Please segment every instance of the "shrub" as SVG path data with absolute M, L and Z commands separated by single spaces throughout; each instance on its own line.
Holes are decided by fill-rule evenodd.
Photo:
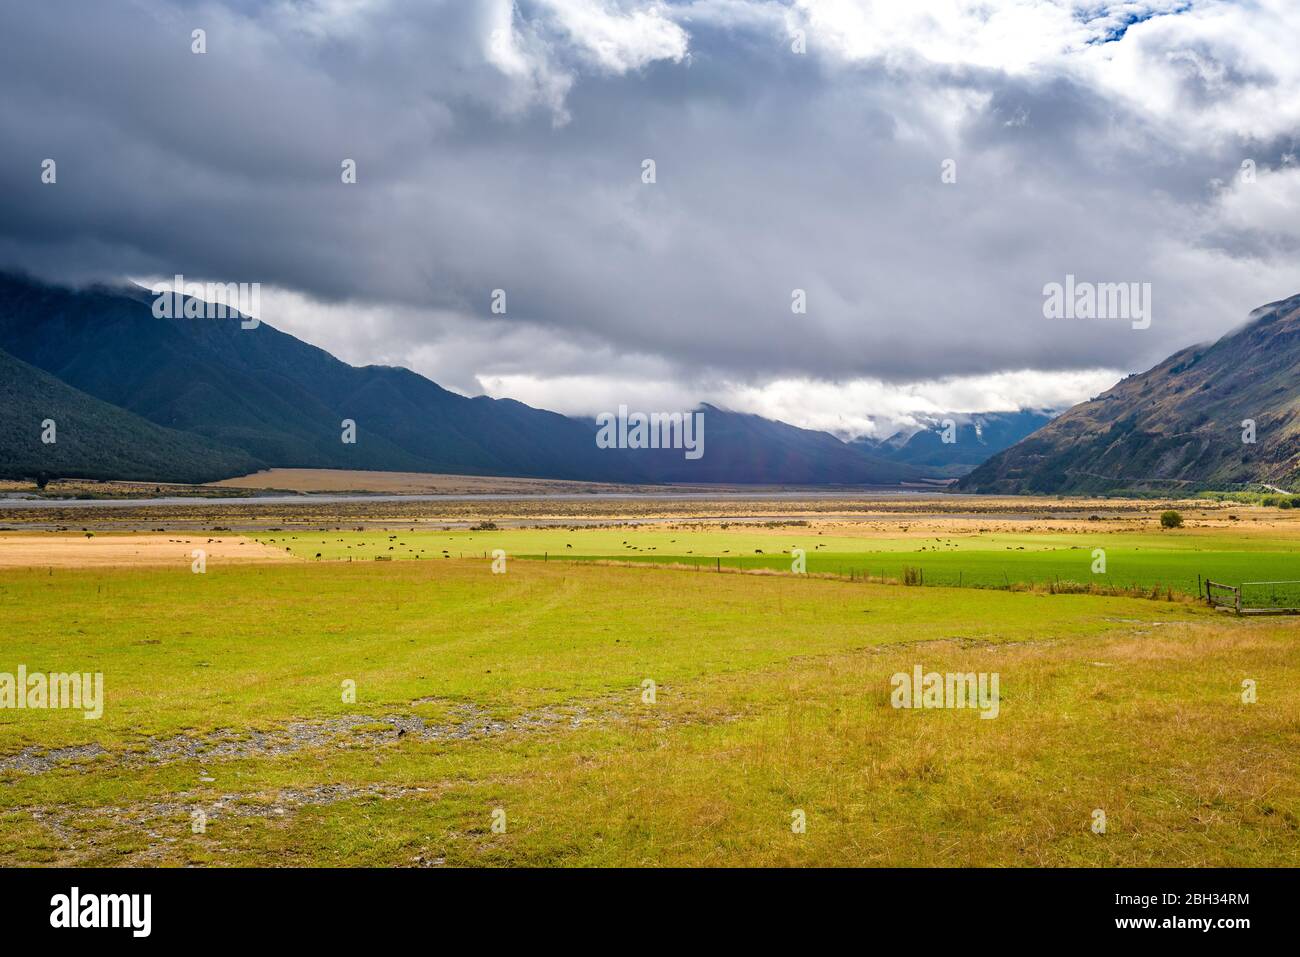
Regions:
M 1183 526 L 1183 519 L 1180 513 L 1174 510 L 1169 510 L 1162 513 L 1160 518 L 1161 526 L 1165 528 L 1178 528 Z
M 1281 509 L 1291 509 L 1293 506 L 1293 501 L 1290 499 L 1283 499 L 1279 501 L 1278 506 Z

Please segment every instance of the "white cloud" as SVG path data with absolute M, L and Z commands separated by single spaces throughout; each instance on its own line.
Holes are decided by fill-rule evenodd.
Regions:
M 1273 237 L 1288 237 L 1294 241 L 1300 241 L 1300 167 L 1292 160 L 1289 165 L 1270 168 L 1255 166 L 1254 179 L 1240 173 L 1226 185 L 1218 197 L 1217 213 L 1224 225 L 1240 231 L 1249 231 Z
M 261 293 L 261 318 L 276 328 L 312 342 L 351 364 L 405 365 L 462 394 L 510 398 L 567 415 L 591 417 L 622 405 L 649 411 L 687 410 L 704 401 L 735 411 L 752 413 L 851 439 L 864 435 L 879 438 L 919 426 L 924 417 L 950 413 L 1066 408 L 1110 388 L 1125 372 L 1102 369 L 1060 372 L 1028 370 L 893 383 L 867 378 L 837 381 L 808 378 L 780 378 L 757 384 L 737 383 L 707 371 L 684 378 L 674 364 L 654 356 L 619 353 L 607 347 L 580 347 L 554 339 L 535 327 L 503 321 L 484 323 L 447 312 L 390 305 L 318 302 L 291 290 L 267 286 Z M 392 349 L 410 322 L 417 322 L 423 332 L 420 344 Z M 165 277 L 138 278 L 146 287 Z M 544 375 L 533 371 L 540 366 L 554 371 Z
M 540 0 L 569 41 L 602 69 L 617 73 L 638 69 L 656 60 L 680 61 L 687 53 L 688 37 L 684 30 L 666 16 L 660 3 L 644 3 L 624 9 L 599 0 Z
M 567 123 L 570 117 L 565 102 L 575 80 L 575 67 L 582 62 L 610 74 L 621 74 L 659 60 L 681 61 L 687 54 L 688 36 L 682 28 L 664 15 L 659 3 L 642 3 L 625 9 L 597 0 L 541 0 L 534 17 L 522 18 L 513 0 L 492 0 L 487 4 L 482 44 L 485 60 L 515 82 L 508 97 L 500 106 L 510 112 L 519 112 L 538 102 L 551 111 L 557 124 Z
M 1260 0 L 1247 6 L 1227 0 L 1155 0 L 1103 3 L 1087 0 L 931 0 L 921 3 L 880 3 L 869 0 L 797 0 L 792 19 L 809 31 L 811 46 L 848 63 L 878 59 L 897 71 L 914 72 L 923 66 L 989 70 L 1015 74 L 1072 76 L 1147 114 L 1154 122 L 1176 125 L 1182 135 L 1219 140 L 1227 136 L 1260 139 L 1295 133 L 1300 120 L 1300 58 L 1294 53 L 1300 32 L 1300 6 L 1291 0 Z
M 940 0 L 880 3 L 869 0 L 798 0 L 796 6 L 810 30 L 810 47 L 820 41 L 841 57 L 854 60 L 882 57 L 901 68 L 914 58 L 945 65 L 981 67 L 1019 71 L 1082 46 L 1097 32 L 1074 16 L 1073 4 L 1036 0 L 1013 0 L 998 4 L 977 0 Z
M 1121 42 L 1091 47 L 1080 54 L 1092 80 L 1121 102 L 1137 105 L 1154 121 L 1174 127 L 1185 140 L 1220 142 L 1232 138 L 1266 140 L 1279 135 L 1294 136 L 1300 123 L 1300 59 L 1295 53 L 1300 30 L 1300 7 L 1291 0 L 1261 0 L 1248 6 L 1217 0 L 1207 0 L 1171 16 L 1156 17 L 1131 28 Z
M 1122 375 L 1113 370 L 1090 370 L 1062 373 L 1022 370 L 979 376 L 964 376 L 904 383 L 889 383 L 868 379 L 841 382 L 783 379 L 755 387 L 741 387 L 718 395 L 718 404 L 788 422 L 803 427 L 827 431 L 847 439 L 863 436 L 885 438 L 897 431 L 908 431 L 920 425 L 922 417 L 951 413 L 1037 409 L 1060 410 L 1087 399 L 1114 385 Z
M 850 433 L 929 412 L 995 409 L 1009 402 L 1058 405 L 1092 394 L 1100 378 L 1141 370 L 1189 343 L 1214 338 L 1260 304 L 1296 293 L 1300 172 L 1284 158 L 1300 135 L 1300 5 L 1276 0 L 1255 3 L 942 0 L 926 3 L 575 0 L 279 3 L 273 7 L 204 1 L 208 58 L 177 41 L 177 5 L 139 0 L 124 13 L 91 4 L 73 24 L 48 5 L 26 5 L 0 32 L 0 79 L 15 94 L 0 100 L 0 176 L 11 185 L 0 230 L 0 264 L 54 277 L 193 274 L 195 279 L 263 282 L 265 320 L 356 363 L 406 364 L 457 391 L 511 394 L 543 406 L 586 414 L 629 399 L 669 407 L 705 400 Z M 1070 272 L 1086 281 L 1151 281 L 1156 311 L 1151 330 L 1043 320 L 1040 289 Z M 36 189 L 26 156 L 60 156 L 59 189 Z M 509 289 L 509 317 L 491 317 L 485 306 L 493 287 Z M 792 55 L 788 29 L 808 27 L 808 56 Z M 340 158 L 358 160 L 358 185 L 339 185 Z M 808 290 L 808 315 L 791 316 L 790 290 Z M 659 183 L 640 183 L 640 160 L 657 159 Z M 940 183 L 940 162 L 957 160 L 957 184 Z M 1253 185 L 1235 175 L 1247 156 L 1259 166 Z

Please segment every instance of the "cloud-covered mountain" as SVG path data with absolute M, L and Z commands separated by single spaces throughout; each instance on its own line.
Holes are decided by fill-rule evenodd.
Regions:
M 1182 349 L 1145 373 L 1128 377 L 1094 399 L 1074 407 L 1031 436 L 990 459 L 960 482 L 962 490 L 985 492 L 1093 492 L 1132 489 L 1178 490 L 1262 483 L 1293 488 L 1300 482 L 1300 299 L 1299 295 L 1255 309 L 1246 324 L 1215 342 Z
M 954 477 L 965 475 L 992 455 L 1018 442 L 1050 421 L 1055 413 L 1039 410 L 1023 410 L 1015 412 L 990 412 L 974 414 L 953 413 L 949 415 L 925 417 L 924 427 L 910 434 L 900 433 L 877 443 L 864 439 L 852 443 L 885 460 L 909 464 L 935 476 Z
M 604 481 L 823 484 L 891 484 L 920 477 L 917 469 L 864 455 L 830 435 L 706 406 L 704 456 L 690 461 L 681 450 L 599 448 L 594 424 L 505 399 L 460 396 L 407 369 L 381 366 L 354 367 L 265 323 L 244 329 L 239 318 L 158 318 L 145 290 L 99 287 L 76 290 L 0 274 L 0 348 L 43 372 L 43 390 L 57 377 L 65 390 L 99 400 L 80 420 L 105 422 L 112 434 L 95 443 L 64 447 L 41 468 L 40 447 L 0 463 L 4 470 L 109 477 L 122 462 L 121 476 L 184 480 L 238 474 L 260 467 L 379 469 Z M 7 392 L 0 413 L 25 435 L 45 416 L 19 385 Z M 146 441 L 165 449 L 176 447 L 182 432 L 193 437 L 191 447 L 175 449 L 175 463 L 135 445 Z M 124 427 L 143 420 L 173 431 L 163 443 L 161 430 L 142 432 Z M 102 450 L 106 444 L 122 446 L 112 456 L 77 456 L 76 450 Z M 356 442 L 344 442 L 345 419 L 355 424 Z
M 583 416 L 614 405 L 628 380 L 819 429 L 829 408 L 866 433 L 861 393 L 916 399 L 898 413 L 1004 407 L 987 378 L 1014 374 L 1028 407 L 1068 405 L 1102 387 L 1091 379 L 1064 396 L 1041 395 L 1064 374 L 1118 375 L 1152 364 L 1180 344 L 1221 335 L 1225 315 L 1290 292 L 1300 220 L 1298 5 L 1291 0 L 1238 3 L 1173 0 L 950 0 L 937 17 L 922 3 L 609 0 L 252 3 L 247 0 L 135 0 L 131 3 L 9 3 L 0 35 L 0 264 L 60 280 L 185 275 L 212 281 L 257 281 L 299 309 L 270 311 L 279 326 L 354 364 L 405 365 L 461 393 L 488 392 Z M 1069 273 L 1091 281 L 1151 281 L 1156 304 L 1152 328 L 1138 333 L 1043 319 L 1041 287 Z M 913 386 L 937 382 L 972 398 L 959 404 Z M 483 386 L 528 374 L 536 391 Z M 489 311 L 494 288 L 509 294 L 505 317 Z M 575 394 L 563 409 L 543 399 L 559 387 Z M 791 314 L 792 290 L 807 292 L 807 314 Z M 816 390 L 779 392 L 779 381 L 814 382 Z M 357 183 L 341 182 L 343 160 L 356 160 Z M 44 159 L 57 162 L 57 182 L 42 182 Z M 655 183 L 642 182 L 643 160 L 657 162 Z M 193 53 L 193 30 L 205 30 L 204 53 Z

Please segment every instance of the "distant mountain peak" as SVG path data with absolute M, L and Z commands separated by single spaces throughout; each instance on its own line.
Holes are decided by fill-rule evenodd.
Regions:
M 1048 422 L 1054 413 L 1048 410 L 1024 409 L 1005 412 L 941 413 L 922 417 L 920 427 L 910 432 L 898 432 L 878 443 L 858 442 L 866 449 L 888 460 L 908 463 L 939 477 L 956 477 L 966 474 L 993 454 L 1015 443 Z M 944 422 L 952 421 L 951 442 L 943 441 L 947 431 Z

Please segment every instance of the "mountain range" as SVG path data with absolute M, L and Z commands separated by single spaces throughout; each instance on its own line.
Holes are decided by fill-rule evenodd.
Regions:
M 1023 440 L 988 459 L 957 483 L 963 491 L 1005 493 L 1091 493 L 1130 490 L 1176 491 L 1264 484 L 1292 489 L 1300 479 L 1300 299 L 1300 294 L 1253 310 L 1244 324 L 1213 343 L 1184 348 L 1146 372 L 1128 377 L 1094 399 L 1075 406 Z
M 956 477 L 968 473 L 994 453 L 1010 446 L 1031 434 L 1051 420 L 1055 414 L 1047 410 L 1022 410 L 1011 412 L 992 412 L 925 417 L 920 430 L 908 433 L 900 432 L 880 441 L 860 437 L 850 443 L 879 458 L 914 466 L 933 476 Z
M 649 483 L 895 484 L 925 478 L 925 469 L 845 443 L 830 434 L 706 405 L 706 455 L 688 461 L 680 450 L 598 449 L 595 423 L 534 408 L 514 400 L 460 396 L 405 368 L 352 365 L 265 323 L 243 329 L 238 318 L 157 318 L 151 293 L 138 287 L 63 288 L 12 275 L 0 275 L 0 344 L 6 387 L 0 395 L 0 475 L 25 478 L 40 472 L 63 477 L 124 478 L 193 482 L 218 479 L 270 467 L 366 469 Z M 59 424 L 56 443 L 41 443 L 39 424 L 49 418 Z M 355 422 L 356 443 L 342 442 L 344 419 Z
M 72 289 L 0 273 L 0 478 L 71 477 L 203 482 L 275 467 L 389 470 L 643 483 L 888 485 L 959 476 L 957 490 L 992 493 L 1072 493 L 1219 488 L 1258 484 L 1294 487 L 1300 480 L 1300 295 L 1259 308 L 1238 328 L 1214 343 L 1192 346 L 1056 417 L 1046 410 L 935 416 L 916 432 L 845 442 L 830 434 L 704 404 L 706 455 L 688 460 L 681 450 L 599 448 L 595 422 L 537 409 L 511 399 L 462 396 L 404 367 L 353 366 L 266 323 L 243 329 L 239 319 L 164 319 L 153 316 L 153 294 L 136 286 Z M 356 443 L 342 442 L 344 420 L 355 422 Z

